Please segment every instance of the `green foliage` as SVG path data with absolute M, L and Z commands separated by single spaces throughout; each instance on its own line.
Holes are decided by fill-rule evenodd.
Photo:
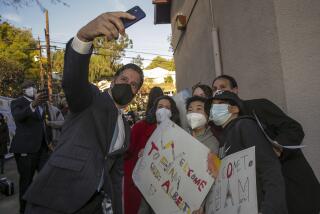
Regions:
M 125 56 L 125 48 L 132 48 L 132 42 L 127 35 L 119 38 L 118 40 L 107 41 L 104 37 L 100 37 L 94 40 L 94 54 L 91 58 L 89 69 L 89 80 L 92 82 L 98 81 L 105 78 L 107 79 L 113 76 L 118 69 L 122 66 L 121 62 L 121 58 Z
M 8 86 L 7 90 L 2 90 L 1 93 L 2 96 L 10 96 L 17 95 L 20 89 L 19 85 L 23 79 L 27 78 L 37 80 L 39 77 L 39 68 L 38 64 L 34 61 L 34 57 L 36 54 L 36 41 L 34 40 L 30 31 L 18 28 L 15 27 L 6 22 L 0 22 L 0 43 L 1 75 L 1 87 L 4 84 Z
M 22 83 L 24 79 L 24 73 L 20 64 L 18 63 L 13 61 L 5 58 L 4 57 L 0 57 L 0 95 L 3 96 L 12 97 L 16 97 L 20 94 L 21 90 L 20 86 Z
M 4 23 L 0 23 L 0 57 L 3 57 L 15 61 L 21 65 L 23 70 L 28 70 L 33 66 L 36 46 L 36 42 L 32 36 L 31 31 L 27 30 L 20 29 L 13 26 L 6 22 L 2 22 Z
M 171 71 L 173 71 L 175 70 L 175 66 L 174 61 L 173 59 L 166 59 L 160 56 L 156 56 L 158 57 L 153 58 L 151 62 L 146 68 L 147 70 L 152 69 L 158 67 Z
M 169 83 L 172 84 L 173 82 L 173 78 L 170 76 L 166 77 L 165 78 L 165 83 Z
M 94 40 L 94 51 L 90 61 L 89 68 L 89 82 L 95 82 L 99 81 L 103 79 L 110 79 L 118 69 L 122 66 L 121 62 L 121 58 L 125 55 L 125 48 L 128 48 L 132 46 L 132 41 L 126 36 L 124 37 L 120 37 L 116 42 L 115 40 L 111 41 L 106 41 L 105 37 L 100 37 Z M 64 50 L 60 50 L 53 53 L 52 56 L 53 71 L 58 72 L 63 72 L 64 57 L 64 53 L 65 54 Z
M 138 54 L 137 56 L 132 59 L 131 63 L 133 63 L 137 65 L 141 68 L 143 68 L 143 61 L 144 59 Z
M 65 51 L 63 50 L 59 50 L 57 51 L 52 53 L 52 70 L 55 72 L 62 73 L 63 71 L 64 61 L 64 57 Z

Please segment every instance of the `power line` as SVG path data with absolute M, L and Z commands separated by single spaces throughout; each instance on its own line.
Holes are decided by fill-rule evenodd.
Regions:
M 172 55 L 167 55 L 158 53 L 150 52 L 139 51 L 126 48 L 124 49 L 126 52 L 133 53 L 143 54 L 150 55 L 160 56 L 167 57 L 172 57 Z M 52 43 L 59 44 L 67 44 L 66 42 L 54 41 L 51 40 L 50 42 Z M 98 49 L 102 49 L 105 47 L 94 47 Z M 40 41 L 43 42 L 45 41 Z

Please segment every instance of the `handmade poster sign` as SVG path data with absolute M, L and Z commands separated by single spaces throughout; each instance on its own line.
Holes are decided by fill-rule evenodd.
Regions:
M 257 204 L 256 183 L 256 174 L 255 151 L 255 146 L 250 148 L 246 149 L 230 155 L 222 159 L 221 166 L 218 177 L 213 187 L 213 191 L 209 195 L 207 198 L 206 209 L 206 213 L 215 214 L 258 214 Z
M 10 143 L 15 133 L 16 126 L 15 125 L 14 120 L 12 116 L 11 111 L 10 104 L 13 99 L 12 98 L 0 96 L 0 113 L 4 115 L 5 119 L 6 119 L 9 130 L 10 140 L 11 138 Z
M 156 213 L 160 214 L 183 213 L 189 214 L 193 211 L 199 209 L 201 205 L 212 185 L 214 180 L 207 172 L 207 157 L 209 149 L 171 121 L 167 120 L 161 123 L 153 133 L 146 145 L 143 157 L 140 158 L 136 165 L 132 176 L 135 183 L 147 201 Z

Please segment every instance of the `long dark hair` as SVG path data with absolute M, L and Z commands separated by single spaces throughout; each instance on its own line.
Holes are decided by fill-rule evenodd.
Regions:
M 152 107 L 154 106 L 155 100 L 159 97 L 164 95 L 163 92 L 163 90 L 159 87 L 153 87 L 150 91 L 149 95 L 148 96 L 148 101 L 146 109 L 146 112 L 149 112 Z
M 179 111 L 174 100 L 169 96 L 163 95 L 165 96 L 161 96 L 156 99 L 153 106 L 150 111 L 150 116 L 146 118 L 146 121 L 149 123 L 156 123 L 156 114 L 157 106 L 160 100 L 166 99 L 167 100 L 170 102 L 171 107 L 170 111 L 171 110 L 172 115 L 170 119 L 175 123 L 180 126 L 181 124 L 179 113 Z
M 192 97 L 193 95 L 193 94 L 197 88 L 200 88 L 204 93 L 207 99 L 212 97 L 213 93 L 213 92 L 210 86 L 203 84 L 197 83 L 199 84 L 197 84 L 192 87 Z

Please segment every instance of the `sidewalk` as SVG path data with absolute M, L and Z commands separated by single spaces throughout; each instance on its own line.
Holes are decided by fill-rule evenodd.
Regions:
M 19 190 L 18 179 L 18 174 L 15 161 L 13 157 L 5 162 L 5 173 L 0 175 L 0 178 L 5 177 L 9 179 L 14 182 L 15 194 L 11 196 L 6 196 L 0 193 L 0 213 L 3 214 L 19 214 L 19 199 L 18 194 Z

